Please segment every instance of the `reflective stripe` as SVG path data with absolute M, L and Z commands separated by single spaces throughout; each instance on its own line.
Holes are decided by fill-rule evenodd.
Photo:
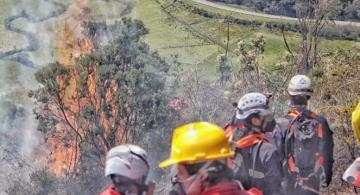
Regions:
M 321 124 L 320 122 L 317 129 L 318 137 L 322 139 L 323 137 L 323 129 Z
M 234 181 L 239 187 L 240 188 L 238 189 L 245 190 L 244 186 L 242 184 L 239 180 L 234 180 Z
M 354 186 L 360 187 L 360 172 L 357 172 L 355 176 L 355 181 L 353 183 Z
M 310 115 L 311 118 L 315 119 L 319 116 L 314 112 L 311 112 Z
M 265 175 L 264 173 L 253 169 L 249 169 L 249 175 L 254 178 L 257 179 L 262 179 L 266 176 Z
M 297 168 L 294 161 L 293 157 L 289 154 L 288 161 L 289 168 L 292 173 L 295 173 L 297 169 Z

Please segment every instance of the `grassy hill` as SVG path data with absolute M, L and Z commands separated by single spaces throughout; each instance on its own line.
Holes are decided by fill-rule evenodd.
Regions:
M 227 35 L 227 24 L 220 20 L 206 18 L 197 14 L 192 13 L 185 9 L 177 3 L 173 4 L 171 0 L 148 0 L 144 1 L 137 1 L 134 16 L 139 19 L 143 20 L 150 32 L 144 40 L 153 48 L 159 50 L 160 54 L 167 58 L 173 55 L 179 55 L 179 61 L 185 65 L 190 65 L 197 64 L 205 71 L 204 74 L 210 77 L 214 77 L 216 72 L 217 56 L 225 51 L 222 46 L 226 45 Z M 267 65 L 273 65 L 283 56 L 286 51 L 283 41 L 282 33 L 278 30 L 273 30 L 263 27 L 256 27 L 230 24 L 230 42 L 229 47 L 231 52 L 235 48 L 238 41 L 243 40 L 248 41 L 254 38 L 260 33 L 264 35 L 266 42 L 265 53 L 262 60 L 262 64 Z M 321 39 L 322 52 L 330 51 L 337 47 L 349 49 L 360 48 L 360 42 L 341 40 L 331 40 Z M 269 21 L 274 22 L 285 23 L 288 21 L 278 21 L 266 18 L 249 16 L 244 14 L 232 13 L 231 16 L 238 18 L 259 21 Z M 296 49 L 300 39 L 299 34 L 292 32 L 286 32 L 287 38 L 291 48 Z M 208 10 L 209 12 L 229 15 L 230 13 L 222 10 L 202 5 L 187 0 L 183 2 Z M 232 60 L 235 66 L 236 61 Z

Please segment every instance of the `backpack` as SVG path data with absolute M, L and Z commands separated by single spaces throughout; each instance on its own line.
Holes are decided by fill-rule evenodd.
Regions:
M 236 161 L 236 168 L 234 170 L 236 177 L 239 177 L 239 179 L 243 180 L 245 186 L 249 188 L 254 186 L 254 180 L 260 179 L 264 179 L 265 174 L 257 169 L 260 168 L 255 165 L 259 157 L 260 148 L 261 148 L 264 142 L 268 142 L 269 141 L 262 136 L 258 134 L 250 134 L 240 138 L 235 144 L 236 146 L 236 150 L 241 150 L 245 149 L 245 152 L 237 152 L 234 161 Z
M 297 176 L 297 178 L 309 178 L 313 176 L 318 176 L 320 170 L 323 165 L 324 161 L 323 153 L 320 146 L 323 138 L 323 126 L 318 117 L 315 113 L 308 110 L 302 112 L 293 111 L 288 114 L 286 118 L 288 118 L 290 122 L 289 128 L 287 130 L 285 140 L 285 153 L 287 160 L 287 172 L 291 175 Z

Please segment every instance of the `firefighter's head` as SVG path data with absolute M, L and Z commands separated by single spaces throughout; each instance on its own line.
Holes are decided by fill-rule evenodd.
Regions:
M 296 76 L 292 77 L 289 83 L 288 88 L 288 92 L 292 105 L 307 105 L 307 103 L 311 96 L 313 92 L 312 84 L 310 78 L 304 75 L 294 75 Z
M 242 96 L 237 105 L 237 109 L 236 118 L 244 123 L 248 127 L 257 132 L 265 133 L 266 132 L 271 132 L 275 128 L 276 122 L 274 118 L 274 111 L 270 109 L 269 104 L 268 98 L 264 95 L 260 93 L 249 93 L 243 96 Z
M 147 159 L 147 155 L 145 151 L 141 148 L 135 145 L 126 144 L 128 145 L 123 145 L 117 146 L 113 148 L 108 152 L 106 157 L 105 176 L 109 176 L 114 184 L 117 191 L 122 194 L 131 194 L 135 195 L 140 194 L 146 189 L 145 181 L 149 172 L 149 165 Z
M 225 135 L 224 130 L 216 125 L 204 122 L 196 122 L 194 123 L 187 124 L 175 129 L 173 134 L 170 158 L 160 163 L 160 167 L 166 167 L 171 165 L 175 165 L 177 169 L 178 179 L 185 193 L 189 195 L 198 194 L 209 185 L 210 186 L 218 179 L 226 177 L 232 177 L 232 173 L 227 164 L 226 159 L 233 156 L 234 154 L 230 147 L 228 140 Z

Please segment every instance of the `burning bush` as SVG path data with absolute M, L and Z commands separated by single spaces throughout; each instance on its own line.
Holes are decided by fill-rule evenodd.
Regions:
M 154 130 L 165 129 L 171 115 L 167 105 L 167 96 L 165 92 L 165 75 L 169 69 L 169 65 L 155 52 L 150 51 L 149 46 L 139 39 L 148 32 L 141 21 L 124 19 L 109 27 L 103 23 L 87 23 L 86 41 L 84 43 L 94 46 L 91 53 L 81 55 L 75 61 L 75 65 L 66 66 L 60 63 L 52 63 L 38 71 L 35 76 L 41 87 L 30 93 L 31 97 L 35 98 L 36 104 L 34 111 L 39 122 L 38 130 L 43 132 L 52 153 L 50 157 L 50 169 L 59 175 L 68 174 L 73 177 L 77 177 L 81 174 L 94 174 L 100 170 L 101 174 L 105 155 L 108 149 L 120 143 L 137 143 L 149 141 L 149 133 L 158 134 Z M 108 45 L 102 46 L 98 41 L 107 39 Z

